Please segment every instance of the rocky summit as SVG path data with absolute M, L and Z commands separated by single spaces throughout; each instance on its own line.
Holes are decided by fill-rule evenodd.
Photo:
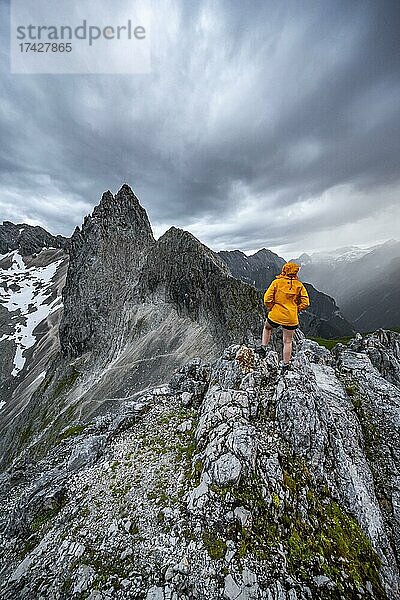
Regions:
M 100 351 L 110 352 L 110 345 L 107 341 L 121 331 L 122 315 L 126 306 L 133 300 L 135 287 L 140 269 L 151 246 L 155 243 L 146 212 L 129 186 L 123 185 L 115 197 L 108 191 L 103 194 L 100 204 L 94 208 L 93 213 L 85 217 L 81 228 L 77 227 L 72 235 L 70 243 L 70 264 L 63 293 L 64 311 L 60 326 L 60 341 L 63 354 L 70 357 L 76 357 L 94 348 Z
M 400 422 L 400 334 L 385 330 L 355 337 L 346 345 L 338 344 L 330 351 L 296 331 L 292 368 L 281 370 L 282 336 L 275 330 L 264 359 L 257 353 L 264 315 L 260 290 L 232 274 L 232 266 L 188 232 L 173 226 L 155 241 L 146 212 L 126 183 L 115 196 L 108 190 L 69 240 L 6 222 L 0 230 L 0 454 L 0 598 L 6 600 L 259 600 L 395 600 L 399 598 L 400 514 L 399 430 Z M 317 332 L 320 322 L 334 329 L 343 325 L 334 300 L 315 291 L 314 312 L 307 315 L 308 330 Z M 275 257 L 263 250 L 256 258 L 260 267 Z
M 382 330 L 329 351 L 298 334 L 292 368 L 283 374 L 279 367 L 279 334 L 275 334 L 265 359 L 261 359 L 250 345 L 229 345 L 215 361 L 203 362 L 200 356 L 176 370 L 168 384 L 122 399 L 115 409 L 65 428 L 43 460 L 8 469 L 1 477 L 2 599 L 60 598 L 123 599 L 225 599 L 229 600 L 390 599 L 399 598 L 399 513 L 400 335 Z

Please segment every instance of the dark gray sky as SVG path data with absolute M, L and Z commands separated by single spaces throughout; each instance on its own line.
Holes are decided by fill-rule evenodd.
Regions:
M 148 212 L 156 237 L 172 225 L 188 229 L 213 249 L 255 250 L 265 245 L 286 257 L 346 245 L 370 245 L 397 236 L 400 219 L 400 2 L 396 0 L 307 0 L 151 1 L 152 71 L 145 75 L 10 75 L 8 3 L 0 0 L 1 72 L 0 105 L 0 220 L 40 224 L 53 233 L 69 235 L 98 202 L 104 189 L 116 192 L 124 182 L 129 183 Z

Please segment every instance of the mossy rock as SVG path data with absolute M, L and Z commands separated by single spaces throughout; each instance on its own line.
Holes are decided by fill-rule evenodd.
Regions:
M 355 517 L 345 510 L 331 497 L 328 487 L 315 484 L 305 463 L 299 458 L 280 457 L 284 475 L 283 484 L 287 496 L 283 504 L 275 492 L 268 503 L 263 495 L 262 482 L 255 476 L 236 485 L 221 487 L 213 485 L 211 488 L 224 503 L 231 501 L 231 509 L 240 506 L 251 512 L 251 519 L 245 528 L 238 523 L 226 525 L 225 537 L 219 532 L 215 539 L 233 539 L 236 543 L 238 559 L 242 559 L 249 553 L 259 560 L 271 560 L 276 553 L 279 546 L 283 547 L 287 558 L 287 566 L 290 573 L 314 590 L 313 576 L 326 575 L 333 582 L 334 588 L 329 590 L 330 599 L 357 598 L 359 589 L 366 589 L 367 581 L 372 586 L 374 600 L 386 600 L 387 596 L 381 584 L 379 574 L 381 562 L 370 541 L 359 525 Z M 305 498 L 307 506 L 306 516 L 300 508 Z M 365 598 L 371 597 L 365 592 Z
M 223 559 L 226 553 L 227 547 L 225 540 L 221 539 L 216 536 L 210 531 L 205 531 L 202 536 L 203 542 L 205 546 L 210 557 L 214 560 Z

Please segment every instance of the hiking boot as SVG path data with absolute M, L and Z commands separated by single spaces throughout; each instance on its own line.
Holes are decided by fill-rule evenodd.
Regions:
M 266 347 L 261 345 L 255 348 L 254 352 L 259 355 L 261 359 L 264 359 L 266 356 Z
M 281 369 L 282 374 L 287 372 L 292 369 L 291 368 L 292 364 L 290 360 L 288 363 L 284 363 L 283 361 L 280 361 L 279 365 L 280 371 Z

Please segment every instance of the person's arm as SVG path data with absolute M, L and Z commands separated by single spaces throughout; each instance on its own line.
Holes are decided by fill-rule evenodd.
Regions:
M 267 309 L 271 310 L 274 305 L 275 301 L 275 282 L 273 281 L 270 285 L 266 291 L 264 295 L 264 303 Z
M 305 310 L 309 305 L 310 307 L 310 302 L 308 294 L 306 289 L 304 285 L 303 284 L 300 290 L 298 305 L 298 312 Z

